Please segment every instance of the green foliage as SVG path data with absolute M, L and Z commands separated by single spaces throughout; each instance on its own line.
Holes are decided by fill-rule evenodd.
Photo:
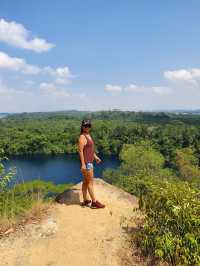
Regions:
M 1 149 L 0 162 L 0 191 L 1 189 L 0 198 L 0 220 L 3 218 L 9 220 L 15 219 L 17 217 L 22 215 L 26 210 L 31 209 L 34 204 L 39 201 L 52 201 L 56 195 L 62 192 L 73 184 L 62 184 L 56 185 L 51 182 L 47 182 L 37 179 L 32 181 L 19 184 L 15 184 L 9 189 L 9 182 L 13 181 L 13 177 L 15 173 L 15 168 L 10 170 L 6 171 L 2 162 L 1 163 L 2 159 L 8 159 L 3 155 L 3 151 Z
M 200 194 L 199 190 L 191 188 L 187 182 L 177 181 L 173 182 L 171 181 L 155 182 L 153 183 L 148 190 L 143 193 L 143 199 L 144 203 L 143 208 L 145 210 L 146 218 L 144 227 L 138 238 L 144 240 L 141 242 L 144 251 L 166 260 L 173 265 L 199 265 L 200 261 Z
M 180 149 L 176 151 L 176 164 L 178 172 L 178 174 L 181 179 L 191 181 L 189 182 L 195 181 L 199 181 L 200 179 L 200 169 L 198 165 L 198 159 L 199 158 L 195 157 L 193 150 L 190 148 L 183 148 L 185 149 Z
M 159 152 L 152 148 L 151 143 L 148 141 L 141 141 L 141 142 L 134 144 L 136 145 L 128 144 L 124 144 L 122 150 L 120 154 L 120 158 L 122 161 L 121 168 L 123 173 L 127 175 L 131 175 L 144 174 L 148 175 L 157 174 L 164 165 L 164 158 Z
M 8 158 L 4 156 L 4 153 L 3 149 L 0 149 L 0 192 L 2 192 L 6 190 L 11 180 L 15 174 L 16 173 L 16 169 L 14 168 L 8 169 L 10 170 L 6 172 L 6 171 L 2 162 L 2 160 L 8 160 Z
M 50 154 L 73 153 L 77 153 L 77 143 L 80 130 L 80 125 L 82 118 L 87 117 L 91 118 L 93 124 L 91 133 L 95 140 L 96 144 L 96 151 L 100 153 L 109 155 L 112 154 L 118 155 L 124 144 L 134 144 L 142 140 L 150 140 L 155 148 L 165 157 L 165 165 L 169 167 L 175 168 L 175 163 L 176 149 L 191 147 L 197 157 L 200 158 L 200 116 L 196 115 L 177 115 L 170 113 L 124 112 L 115 110 L 113 111 L 102 111 L 96 112 L 72 111 L 65 112 L 29 113 L 10 115 L 5 118 L 0 119 L 0 148 L 4 149 L 7 156 L 22 154 Z
M 158 151 L 154 150 L 152 144 L 148 142 L 142 142 L 135 145 L 124 145 L 120 155 L 123 164 L 116 170 L 107 170 L 103 173 L 103 177 L 116 185 L 121 187 L 127 191 L 139 197 L 139 208 L 145 213 L 144 224 L 139 232 L 134 233 L 134 238 L 145 254 L 150 255 L 158 259 L 164 260 L 172 265 L 189 266 L 196 266 L 200 265 L 200 192 L 195 183 L 189 183 L 186 181 L 182 181 L 182 176 L 176 176 L 172 169 L 164 168 L 163 157 Z M 177 150 L 177 167 L 182 174 L 182 166 L 197 167 L 198 161 L 190 149 Z
M 62 184 L 56 185 L 51 182 L 47 182 L 40 180 L 35 180 L 19 184 L 15 184 L 11 189 L 5 189 L 0 195 L 0 218 L 13 219 L 17 217 L 22 215 L 26 210 L 31 209 L 34 204 L 39 201 L 45 202 L 49 202 L 54 200 L 55 196 L 69 188 L 73 184 Z

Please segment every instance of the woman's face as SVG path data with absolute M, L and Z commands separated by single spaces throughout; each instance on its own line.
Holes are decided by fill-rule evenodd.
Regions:
M 91 125 L 90 127 L 88 126 L 83 126 L 83 130 L 86 134 L 87 133 L 90 131 Z

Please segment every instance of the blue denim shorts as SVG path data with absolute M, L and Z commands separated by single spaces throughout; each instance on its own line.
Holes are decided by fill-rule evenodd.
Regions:
M 87 162 L 86 165 L 86 170 L 89 170 L 93 168 L 93 163 L 89 162 Z

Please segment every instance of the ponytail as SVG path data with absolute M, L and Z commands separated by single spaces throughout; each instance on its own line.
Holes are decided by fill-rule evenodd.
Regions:
M 83 132 L 83 126 L 81 126 L 80 132 L 80 136 Z

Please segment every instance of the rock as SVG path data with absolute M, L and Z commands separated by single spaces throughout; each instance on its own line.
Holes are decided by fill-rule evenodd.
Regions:
M 44 237 L 48 237 L 53 235 L 57 232 L 58 228 L 57 223 L 54 219 L 50 218 L 44 222 L 41 226 L 40 231 L 40 236 Z
M 10 234 L 10 233 L 14 232 L 14 228 L 9 228 L 8 230 L 4 232 L 4 235 Z
M 69 205 L 76 204 L 80 204 L 79 190 L 75 188 L 71 189 L 69 189 L 65 191 L 58 195 L 57 196 L 55 199 L 55 201 L 59 203 L 63 203 Z

